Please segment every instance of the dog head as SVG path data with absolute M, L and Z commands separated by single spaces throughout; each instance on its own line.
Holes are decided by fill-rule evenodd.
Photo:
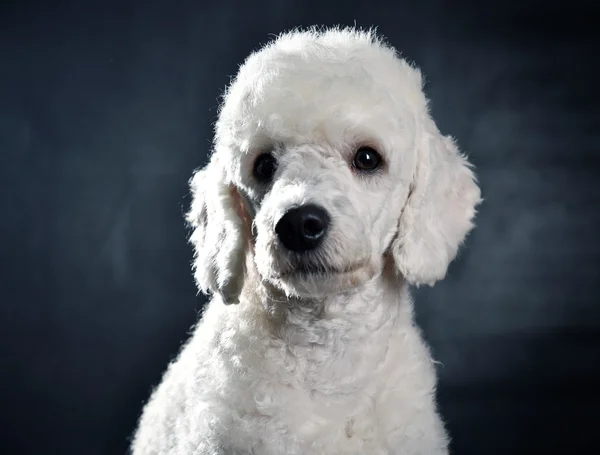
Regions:
M 316 297 L 355 288 L 381 273 L 385 256 L 392 257 L 397 269 L 410 284 L 431 284 L 444 277 L 448 266 L 469 230 L 481 195 L 471 168 L 450 137 L 442 136 L 429 114 L 419 71 L 397 56 L 396 52 L 370 32 L 336 29 L 320 31 L 293 32 L 282 36 L 247 59 L 225 95 L 216 127 L 215 148 L 210 164 L 191 179 L 194 199 L 188 218 L 195 230 L 191 238 L 196 250 L 196 278 L 201 290 L 220 293 L 227 303 L 235 302 L 243 284 L 246 252 L 250 254 L 261 279 L 291 296 Z

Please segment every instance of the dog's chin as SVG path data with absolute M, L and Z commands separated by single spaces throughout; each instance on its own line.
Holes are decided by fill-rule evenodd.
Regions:
M 368 262 L 363 262 L 358 264 L 341 269 L 322 267 L 314 267 L 298 266 L 275 278 L 269 278 L 270 283 L 285 292 L 288 295 L 303 298 L 322 298 L 330 295 L 343 293 L 352 291 L 371 280 L 377 275 L 377 267 Z

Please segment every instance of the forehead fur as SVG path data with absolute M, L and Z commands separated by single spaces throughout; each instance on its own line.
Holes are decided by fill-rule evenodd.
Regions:
M 315 134 L 337 137 L 350 128 L 383 128 L 385 132 L 400 126 L 408 109 L 414 116 L 426 109 L 426 100 L 421 90 L 421 76 L 418 70 L 399 57 L 394 49 L 386 44 L 372 31 L 361 31 L 353 29 L 306 30 L 282 34 L 273 41 L 247 58 L 225 95 L 216 127 L 216 146 L 236 149 L 243 152 L 261 146 L 260 142 L 310 141 Z

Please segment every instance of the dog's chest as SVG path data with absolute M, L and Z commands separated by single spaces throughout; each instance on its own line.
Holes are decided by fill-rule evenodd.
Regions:
M 381 425 L 383 415 L 379 413 L 377 393 L 372 387 L 344 396 L 329 397 L 304 389 L 299 390 L 289 386 L 274 391 L 273 384 L 270 382 L 264 386 L 259 386 L 251 393 L 256 403 L 254 429 L 246 433 L 248 443 L 254 445 L 262 453 L 280 453 L 277 448 L 284 447 L 287 454 L 355 454 L 374 453 L 385 445 L 386 431 Z
M 384 403 L 383 396 L 394 381 L 393 366 L 388 359 L 387 345 L 374 343 L 375 348 L 365 351 L 364 347 L 339 345 L 333 355 L 331 348 L 322 346 L 305 347 L 291 346 L 277 340 L 270 340 L 267 344 L 255 350 L 253 354 L 240 361 L 245 379 L 243 386 L 236 389 L 243 391 L 243 399 L 235 398 L 236 404 L 247 417 L 245 421 L 250 424 L 242 437 L 256 445 L 260 453 L 277 453 L 282 444 L 288 454 L 380 453 L 386 442 L 386 426 L 391 418 L 385 414 L 389 404 Z
M 228 412 L 210 406 L 202 411 L 203 415 L 218 422 L 215 428 L 228 428 L 217 439 L 232 449 L 229 453 L 242 453 L 252 447 L 253 453 L 298 455 L 357 454 L 392 454 L 398 428 L 412 428 L 423 412 L 428 416 L 434 415 L 433 403 L 428 396 L 434 385 L 434 373 L 428 366 L 428 357 L 418 333 L 410 323 L 404 323 L 399 331 L 393 319 L 380 317 L 376 330 L 363 330 L 360 337 L 346 331 L 324 330 L 281 332 L 275 337 L 268 334 L 267 328 L 248 318 L 224 324 L 213 345 L 216 350 L 211 356 L 212 362 L 202 363 L 208 382 L 198 382 L 198 393 L 204 396 L 204 403 L 220 403 Z M 366 328 L 369 321 L 365 320 L 362 325 L 354 323 L 353 327 Z

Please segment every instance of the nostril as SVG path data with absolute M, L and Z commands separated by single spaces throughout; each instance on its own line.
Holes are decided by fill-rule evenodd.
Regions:
M 317 239 L 322 236 L 325 230 L 325 226 L 323 220 L 317 217 L 309 215 L 305 221 L 304 220 L 303 231 L 304 236 L 313 239 Z

